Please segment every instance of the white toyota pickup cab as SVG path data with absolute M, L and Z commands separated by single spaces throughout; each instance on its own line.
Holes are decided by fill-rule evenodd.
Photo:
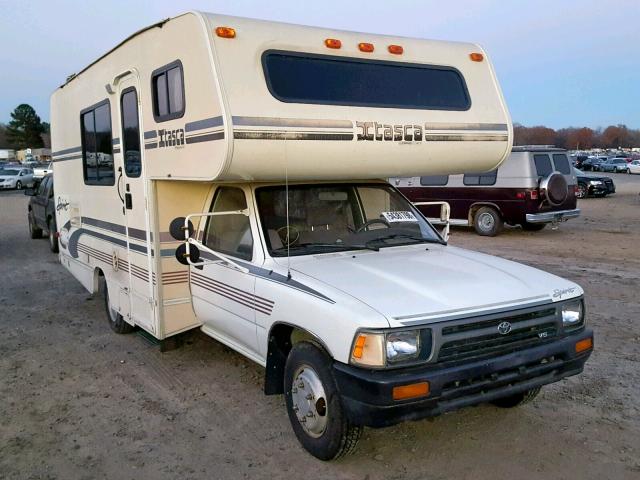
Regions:
M 210 213 L 175 219 L 172 230 L 176 237 L 186 234 L 187 243 L 176 251 L 179 261 L 191 264 L 193 306 L 197 317 L 204 321 L 204 331 L 266 366 L 265 393 L 284 393 L 292 427 L 304 447 L 320 459 L 330 459 L 352 450 L 365 426 L 378 427 L 418 419 L 486 401 L 509 408 L 534 399 L 541 386 L 581 372 L 593 346 L 592 332 L 585 328 L 583 290 L 571 281 L 514 262 L 448 245 L 420 211 L 392 186 L 382 181 L 221 185 L 213 189 Z M 196 235 L 189 221 L 202 216 L 208 219 Z M 256 334 L 246 312 L 256 319 Z M 211 302 L 212 292 L 226 298 Z

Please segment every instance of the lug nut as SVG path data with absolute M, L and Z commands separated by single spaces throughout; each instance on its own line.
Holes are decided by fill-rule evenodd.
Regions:
M 292 387 L 291 393 L 295 394 L 298 391 L 296 387 Z
M 314 415 L 313 412 L 309 411 L 306 416 L 310 418 L 312 418 L 316 415 Z
M 296 412 L 300 411 L 299 410 L 298 406 L 296 405 L 293 406 L 293 411 Z
M 304 384 L 305 383 L 301 381 L 298 385 L 298 388 L 303 389 L 305 388 Z
M 310 393 L 306 395 L 305 399 L 307 400 L 311 400 L 313 399 L 313 395 Z

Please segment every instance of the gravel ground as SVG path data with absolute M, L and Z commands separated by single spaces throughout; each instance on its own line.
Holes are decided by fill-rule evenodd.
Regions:
M 0 346 L 0 479 L 135 479 L 288 478 L 301 475 L 318 479 L 627 479 L 640 479 L 640 295 L 640 176 L 613 175 L 620 191 L 610 198 L 581 200 L 582 216 L 556 229 L 532 233 L 513 228 L 494 238 L 481 238 L 467 229 L 454 229 L 450 243 L 516 260 L 573 279 L 586 289 L 589 323 L 595 331 L 596 348 L 583 374 L 546 387 L 536 401 L 519 409 L 503 410 L 488 405 L 470 408 L 431 419 L 378 430 L 367 429 L 355 454 L 334 463 L 321 463 L 303 451 L 289 426 L 282 396 L 266 397 L 262 394 L 263 369 L 199 332 L 192 333 L 182 348 L 162 354 L 139 335 L 114 335 L 107 326 L 102 299 L 90 296 L 49 251 L 46 240 L 29 240 L 26 221 L 27 198 L 16 192 L 0 193 L 0 322 L 5 333 Z

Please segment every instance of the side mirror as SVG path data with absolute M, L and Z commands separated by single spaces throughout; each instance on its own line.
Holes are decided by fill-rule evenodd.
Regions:
M 24 190 L 24 195 L 29 196 L 35 196 L 36 194 L 36 193 L 35 189 L 31 188 L 28 188 Z
M 184 241 L 185 237 L 184 238 L 185 228 L 184 226 L 185 222 L 185 217 L 176 217 L 170 224 L 169 230 L 171 235 L 175 240 Z M 194 227 L 191 221 L 189 219 L 188 226 L 188 233 L 189 237 L 192 237 L 194 232 Z

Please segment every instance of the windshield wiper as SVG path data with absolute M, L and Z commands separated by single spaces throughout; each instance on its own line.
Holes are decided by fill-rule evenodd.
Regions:
M 365 242 L 365 246 L 369 246 L 369 244 L 376 242 L 387 242 L 385 241 L 398 238 L 402 238 L 410 240 L 414 241 L 409 243 L 404 242 L 391 245 L 392 246 L 399 246 L 420 243 L 439 243 L 438 241 L 426 239 L 422 237 L 418 237 L 413 235 L 397 233 L 372 239 Z
M 378 248 L 366 246 L 366 245 L 338 244 L 324 243 L 306 243 L 302 244 L 292 245 L 289 248 L 290 251 L 294 251 L 302 249 L 307 250 L 312 250 L 312 251 L 316 248 L 321 250 L 328 249 L 338 249 L 342 251 L 349 250 L 371 250 L 378 251 Z M 288 247 L 284 246 L 271 250 L 274 252 L 286 252 Z

